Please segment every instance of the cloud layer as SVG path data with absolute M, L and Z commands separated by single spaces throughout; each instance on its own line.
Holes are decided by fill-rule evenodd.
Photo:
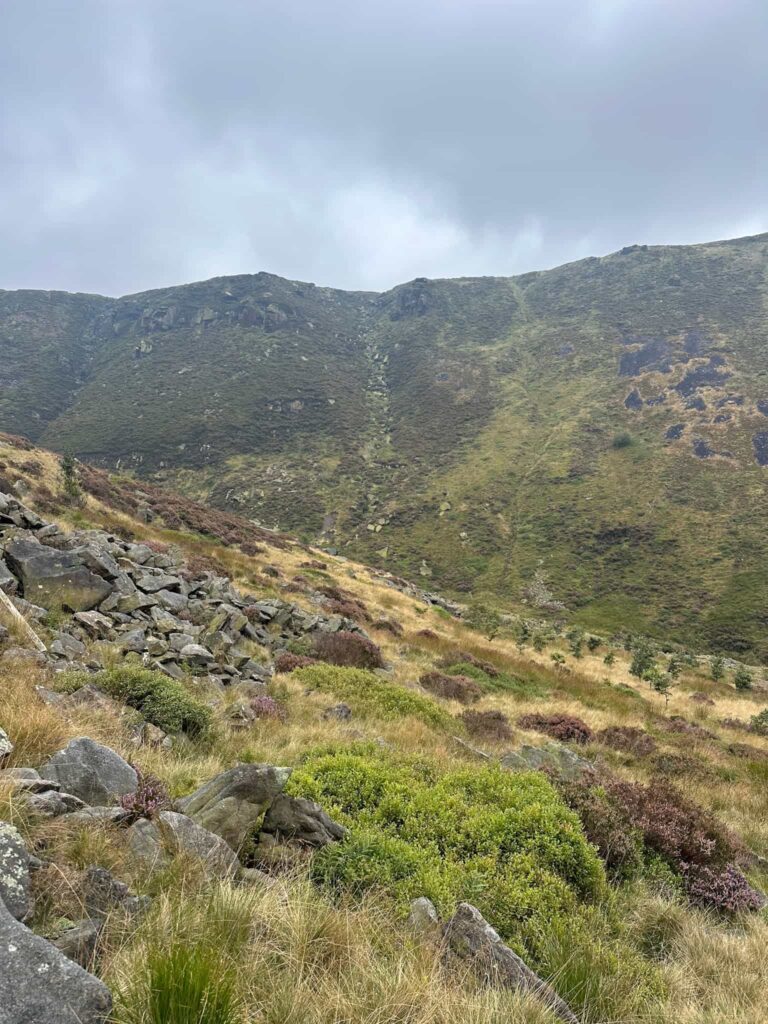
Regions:
M 625 244 L 698 241 L 768 230 L 768 63 L 768 6 L 764 0 L 317 0 L 34 0 L 4 0 L 0 14 L 0 287 L 56 288 L 117 294 L 223 274 L 267 271 L 341 287 L 383 289 L 415 276 L 511 274 L 613 250 Z

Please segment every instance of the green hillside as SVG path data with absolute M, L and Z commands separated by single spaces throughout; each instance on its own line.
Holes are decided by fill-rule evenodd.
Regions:
M 383 294 L 347 293 L 263 274 L 225 278 L 113 300 L 45 292 L 0 293 L 0 427 L 104 466 L 156 477 L 183 491 L 407 575 L 420 575 L 457 594 L 493 595 L 514 605 L 537 570 L 546 572 L 551 589 L 575 619 L 595 629 L 629 628 L 760 658 L 768 657 L 768 542 L 764 525 L 768 468 L 768 235 L 727 242 L 681 247 L 630 247 L 615 254 L 521 277 L 414 281 Z

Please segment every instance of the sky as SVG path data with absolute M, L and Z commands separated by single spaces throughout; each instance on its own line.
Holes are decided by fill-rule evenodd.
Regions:
M 613 251 L 630 243 L 691 243 L 768 231 L 768 0 L 125 0 L 0 0 L 0 288 L 62 289 L 116 295 L 217 276 L 264 271 L 341 288 L 383 290 L 418 276 L 510 275 Z

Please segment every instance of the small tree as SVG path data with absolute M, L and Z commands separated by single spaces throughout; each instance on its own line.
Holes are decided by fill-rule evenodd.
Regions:
M 64 495 L 73 502 L 78 502 L 82 501 L 82 493 L 80 485 L 77 465 L 77 461 L 71 453 L 66 453 L 62 456 L 61 463 L 61 469 Z
M 613 651 L 609 651 L 603 658 L 603 662 L 606 666 L 610 668 L 614 665 L 616 659 L 616 655 Z
M 745 666 L 741 665 L 737 670 L 734 677 L 734 683 L 737 690 L 752 690 L 753 680 L 752 674 Z
M 669 698 L 670 692 L 675 682 L 668 673 L 662 672 L 655 667 L 646 672 L 644 677 L 650 684 L 654 691 L 664 697 L 665 701 L 665 709 L 668 708 Z
M 596 652 L 599 647 L 600 647 L 602 642 L 600 637 L 591 635 L 587 637 L 586 643 L 588 651 L 592 653 Z
M 535 651 L 538 653 L 542 653 L 546 646 L 546 642 L 544 637 L 540 633 L 536 633 L 532 638 L 532 645 Z
M 680 675 L 683 667 L 681 659 L 676 655 L 674 654 L 670 656 L 667 666 L 667 672 L 672 680 L 676 681 Z
M 710 671 L 711 677 L 715 682 L 722 680 L 725 674 L 725 663 L 722 656 L 717 655 L 712 658 L 710 662 Z
M 578 659 L 582 657 L 582 650 L 585 638 L 583 630 L 575 626 L 565 635 L 571 652 L 574 657 Z
M 632 649 L 632 657 L 629 669 L 629 673 L 639 679 L 643 679 L 647 678 L 647 674 L 654 668 L 654 651 L 649 641 L 644 638 L 638 638 L 634 643 Z
M 485 636 L 487 640 L 491 641 L 499 634 L 502 624 L 502 620 L 500 614 L 494 609 L 484 605 L 478 605 L 471 609 L 467 621 L 470 627 L 480 632 Z
M 565 666 L 566 660 L 565 655 L 560 652 L 556 651 L 550 654 L 550 658 L 555 665 L 558 670 Z
M 519 651 L 522 651 L 531 638 L 531 630 L 527 620 L 521 620 L 518 625 L 516 640 L 516 645 Z

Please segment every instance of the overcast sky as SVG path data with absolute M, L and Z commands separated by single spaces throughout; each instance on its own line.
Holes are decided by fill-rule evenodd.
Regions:
M 614 250 L 628 243 L 694 242 L 768 231 L 768 0 L 55 0 L 0 0 L 0 288 L 52 288 L 118 294 L 214 276 L 265 271 L 337 287 L 383 289 L 416 276 L 512 274 Z

